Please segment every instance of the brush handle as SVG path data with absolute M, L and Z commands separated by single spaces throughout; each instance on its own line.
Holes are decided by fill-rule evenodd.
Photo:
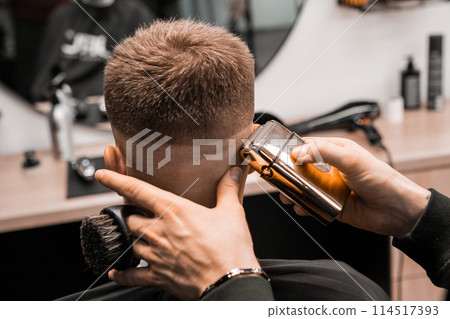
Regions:
M 131 247 L 133 243 L 130 236 L 130 232 L 126 224 L 125 219 L 131 215 L 138 215 L 146 217 L 148 216 L 145 211 L 140 208 L 136 206 L 130 205 L 116 205 L 104 208 L 100 213 L 100 215 L 107 215 L 114 220 L 115 224 L 120 228 L 120 231 L 123 235 L 123 247 L 125 247 L 124 251 L 121 256 L 114 264 L 112 268 L 119 270 L 124 270 L 128 268 L 137 266 L 139 263 L 141 261 L 133 256 L 133 251 Z

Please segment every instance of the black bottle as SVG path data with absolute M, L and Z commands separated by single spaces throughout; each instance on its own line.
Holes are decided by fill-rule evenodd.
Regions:
M 404 105 L 405 109 L 419 109 L 421 104 L 420 95 L 420 72 L 414 68 L 413 60 L 410 56 L 408 59 L 408 64 L 407 69 L 402 72 L 401 89 L 401 94 L 404 100 Z
M 429 41 L 429 55 L 428 90 L 428 95 L 427 108 L 431 110 L 443 110 L 444 106 L 443 94 L 442 85 L 442 78 L 443 74 L 442 70 L 443 56 L 442 52 L 443 46 L 443 37 L 439 35 L 434 36 L 430 36 Z

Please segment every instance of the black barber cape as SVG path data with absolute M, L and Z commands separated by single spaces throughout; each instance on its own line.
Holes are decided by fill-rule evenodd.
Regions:
M 258 261 L 270 278 L 270 282 L 260 276 L 248 276 L 231 279 L 208 293 L 202 300 L 227 300 L 266 301 L 270 300 L 289 301 L 304 300 L 337 301 L 345 300 L 354 301 L 388 300 L 386 293 L 375 283 L 349 266 L 341 262 L 337 263 L 331 260 L 290 260 L 267 259 Z M 142 287 L 126 287 L 120 286 L 112 282 L 85 291 L 73 294 L 60 299 L 65 301 L 76 300 L 102 300 L 149 301 L 178 300 L 159 288 L 150 286 Z
M 402 251 L 415 261 L 426 270 L 428 276 L 435 285 L 443 288 L 450 289 L 450 198 L 430 188 L 431 194 L 429 202 L 421 217 L 411 231 L 404 238 L 394 238 L 393 245 Z M 323 282 L 318 286 L 300 286 L 292 284 L 292 274 L 284 280 L 280 282 L 277 273 L 271 289 L 262 277 L 254 277 L 254 282 L 248 285 L 240 278 L 230 281 L 227 286 L 220 287 L 206 296 L 204 300 L 240 300 L 250 300 L 258 298 L 262 300 L 269 300 L 273 294 L 276 300 L 290 300 L 291 296 L 303 297 L 296 291 L 285 291 L 288 289 L 309 288 L 310 292 L 305 294 L 311 294 L 317 298 L 322 296 L 323 300 L 330 300 L 331 295 L 322 295 L 326 293 L 332 293 L 337 300 L 351 299 L 352 293 L 361 293 L 356 289 L 352 289 L 344 284 L 335 282 L 336 291 L 328 290 L 321 285 L 327 282 L 331 273 L 329 269 L 325 272 L 321 270 L 315 277 L 309 264 L 307 277 L 314 278 L 314 282 Z M 362 278 L 354 277 L 374 299 L 382 298 L 373 285 Z M 291 281 L 290 285 L 286 285 L 287 278 Z M 297 277 L 303 282 L 305 278 Z M 271 268 L 265 270 L 270 273 Z M 320 278 L 323 273 L 326 277 Z M 359 274 L 350 273 L 355 276 Z M 359 297 L 368 297 L 363 295 Z
M 390 299 L 376 283 L 343 262 L 336 262 L 332 260 L 283 260 L 273 259 L 271 260 L 259 260 L 261 266 L 271 279 L 270 283 L 262 277 L 242 277 L 231 280 L 213 290 L 202 299 L 206 301 L 222 300 L 226 301 L 247 300 L 307 301 L 385 301 Z
M 372 300 L 386 300 L 387 296 L 375 283 L 346 265 L 341 263 L 346 273 L 331 260 L 306 261 L 302 260 L 260 260 L 261 265 L 271 279 L 270 283 L 261 277 L 244 277 L 233 279 L 218 287 L 205 296 L 202 300 Z M 424 268 L 432 281 L 438 286 L 450 289 L 450 199 L 432 189 L 432 194 L 429 202 L 422 216 L 413 229 L 404 238 L 394 239 L 393 244 L 412 258 Z M 156 287 L 122 287 L 112 282 L 92 289 L 83 294 L 79 293 L 62 298 L 61 300 L 126 300 L 173 300 L 174 298 Z M 360 288 L 351 280 L 350 276 L 360 283 Z
M 51 81 L 56 66 L 65 72 L 67 82 L 72 88 L 75 97 L 82 98 L 89 96 L 102 95 L 103 87 L 103 72 L 105 63 L 112 54 L 113 48 L 124 38 L 132 34 L 140 26 L 151 22 L 154 17 L 146 6 L 138 0 L 116 0 L 112 6 L 104 8 L 89 7 L 80 0 L 61 8 L 54 14 L 48 26 L 42 45 L 32 88 L 32 96 L 35 101 L 46 100 Z

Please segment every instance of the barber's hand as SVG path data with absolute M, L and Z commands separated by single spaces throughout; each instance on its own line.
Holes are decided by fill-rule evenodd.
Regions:
M 239 200 L 239 183 L 243 173 L 240 168 L 233 168 L 224 175 L 217 188 L 217 206 L 211 209 L 200 205 L 137 179 L 106 170 L 97 171 L 96 177 L 103 185 L 115 191 L 129 202 L 142 208 L 149 212 L 149 218 L 133 215 L 128 218 L 127 223 L 134 238 L 139 238 L 133 245 L 134 254 L 148 263 L 148 267 L 138 268 L 130 268 L 124 271 L 111 270 L 108 277 L 120 284 L 129 286 L 144 285 L 152 285 L 160 287 L 178 298 L 187 300 L 198 299 L 206 288 L 234 268 L 247 268 L 260 267 L 253 250 L 253 244 L 245 217 L 244 210 Z
M 345 223 L 370 231 L 400 238 L 412 229 L 424 210 L 428 202 L 429 191 L 419 186 L 399 173 L 387 164 L 377 159 L 373 155 L 353 141 L 341 138 L 307 138 L 305 147 L 309 148 L 307 153 L 300 147 L 292 151 L 292 157 L 304 162 L 311 162 L 311 150 L 316 146 L 324 161 L 337 168 L 341 173 L 346 183 L 352 192 L 345 204 L 342 213 L 336 218 Z M 308 215 L 300 206 L 295 205 L 294 209 L 298 215 Z M 281 194 L 281 200 L 286 204 L 292 204 L 292 202 Z

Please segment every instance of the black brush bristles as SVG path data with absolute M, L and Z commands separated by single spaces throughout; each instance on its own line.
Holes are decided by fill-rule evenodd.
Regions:
M 134 206 L 128 205 L 113 206 L 103 209 L 99 215 L 87 217 L 82 222 L 80 232 L 82 251 L 86 261 L 89 266 L 96 275 L 105 275 L 109 269 L 123 270 L 137 265 L 140 261 L 133 257 L 132 243 L 128 229 L 124 219 L 132 214 L 137 214 L 142 216 L 146 216 L 145 212 Z
M 119 226 L 113 224 L 114 220 L 107 215 L 99 215 L 89 217 L 83 220 L 80 231 L 81 231 L 81 244 L 83 253 L 86 261 L 89 266 L 96 275 L 99 275 L 108 270 L 117 260 L 123 252 L 121 248 L 124 243 L 120 241 L 123 236 L 120 231 Z

